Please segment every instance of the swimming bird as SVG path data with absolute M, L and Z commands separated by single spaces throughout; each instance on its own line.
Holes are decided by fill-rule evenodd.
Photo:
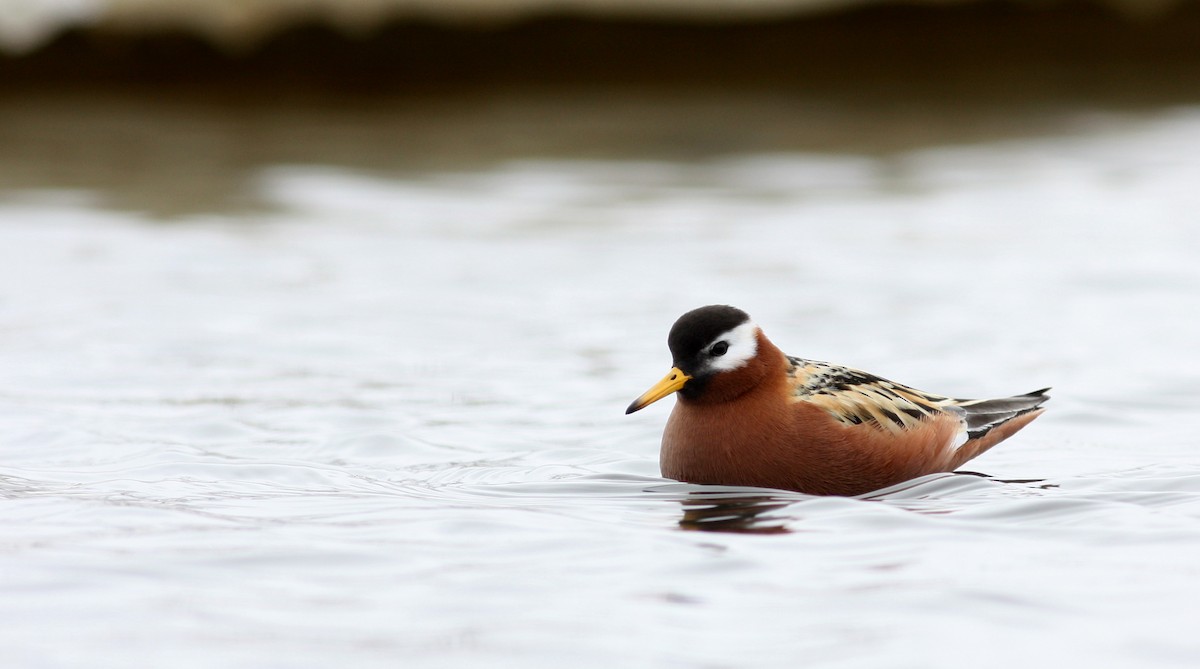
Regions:
M 837 365 L 784 355 L 742 309 L 716 304 L 688 311 L 675 322 L 667 338 L 674 365 L 667 375 L 628 406 L 627 415 L 676 392 L 678 399 L 663 433 L 659 463 L 664 477 L 692 483 L 767 487 L 820 495 L 856 496 L 931 473 L 952 471 L 1018 431 L 1042 413 L 1049 388 L 1002 399 L 964 400 L 928 393 L 861 371 Z

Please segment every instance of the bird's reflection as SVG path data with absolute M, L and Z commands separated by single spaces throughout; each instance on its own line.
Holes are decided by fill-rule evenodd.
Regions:
M 762 495 L 730 496 L 726 493 L 693 492 L 679 502 L 683 507 L 683 515 L 679 522 L 681 529 L 698 531 L 773 534 L 790 532 L 786 525 L 788 518 L 774 515 L 770 513 L 784 508 L 797 501 Z
M 763 489 L 716 486 L 698 486 L 683 484 L 683 490 L 672 490 L 684 511 L 677 525 L 684 530 L 719 532 L 772 534 L 791 533 L 802 518 L 798 507 L 791 513 L 779 513 L 786 508 L 814 499 L 805 494 Z M 880 503 L 925 515 L 943 515 L 960 510 L 973 499 L 989 499 L 1000 488 L 1014 486 L 1032 491 L 1053 488 L 1058 485 L 1041 479 L 1001 479 L 975 472 L 958 472 L 929 475 L 850 499 Z

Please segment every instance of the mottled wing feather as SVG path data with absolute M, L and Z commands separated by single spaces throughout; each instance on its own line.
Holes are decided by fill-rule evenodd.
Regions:
M 959 407 L 960 401 L 917 390 L 862 371 L 822 362 L 790 357 L 789 375 L 793 385 L 793 401 L 809 402 L 825 409 L 837 420 L 846 424 L 866 424 L 886 431 L 897 432 L 914 427 L 929 416 L 950 414 L 962 420 L 965 412 Z
M 793 401 L 811 403 L 823 408 L 840 422 L 852 425 L 863 424 L 895 433 L 912 428 L 930 417 L 948 414 L 962 422 L 964 429 L 959 442 L 980 438 L 994 428 L 1018 416 L 1037 410 L 1047 399 L 1048 388 L 1013 397 L 983 400 L 955 399 L 928 393 L 861 371 L 818 361 L 789 357 L 789 376 L 792 382 Z

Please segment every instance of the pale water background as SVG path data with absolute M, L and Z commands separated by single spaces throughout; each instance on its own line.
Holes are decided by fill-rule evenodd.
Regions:
M 4 164 L 10 181 L 0 200 L 0 662 L 6 667 L 1195 667 L 1200 659 L 1200 108 L 1118 113 L 1077 112 L 995 137 L 872 150 L 635 151 L 578 158 L 501 146 L 482 158 L 384 166 L 332 149 L 289 161 L 285 150 L 264 165 L 230 150 L 202 175 L 212 145 L 288 144 L 266 124 L 245 128 L 211 112 L 180 122 L 199 141 L 173 161 L 156 161 L 135 114 L 99 114 L 112 141 L 87 158 L 58 143 L 62 163 Z M 786 353 L 850 364 L 933 392 L 992 397 L 1055 386 L 1047 415 L 969 467 L 997 478 L 940 475 L 863 500 L 704 488 L 659 479 L 656 450 L 670 400 L 628 417 L 623 408 L 667 369 L 666 331 L 683 310 L 720 301 L 747 309 Z M 41 131 L 8 149 L 33 155 L 64 126 L 43 110 L 21 127 Z

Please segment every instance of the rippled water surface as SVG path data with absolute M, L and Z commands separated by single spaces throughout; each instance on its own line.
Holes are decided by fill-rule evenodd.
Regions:
M 452 170 L 394 173 L 306 164 L 268 166 L 242 185 L 263 207 L 164 219 L 108 203 L 103 192 L 41 188 L 4 192 L 0 209 L 0 664 L 12 667 L 660 667 L 1193 667 L 1200 664 L 1200 460 L 1196 432 L 1200 394 L 1200 111 L 1185 109 L 1130 119 L 1091 120 L 1047 136 L 881 154 L 733 154 L 699 160 L 509 160 Z M 686 485 L 658 478 L 657 443 L 670 401 L 626 417 L 623 408 L 667 369 L 666 330 L 683 310 L 718 301 L 745 307 L 787 353 L 851 364 L 935 392 L 964 396 L 1004 395 L 1054 385 L 1049 412 L 1011 441 L 971 463 L 970 474 L 934 476 L 859 499 Z

